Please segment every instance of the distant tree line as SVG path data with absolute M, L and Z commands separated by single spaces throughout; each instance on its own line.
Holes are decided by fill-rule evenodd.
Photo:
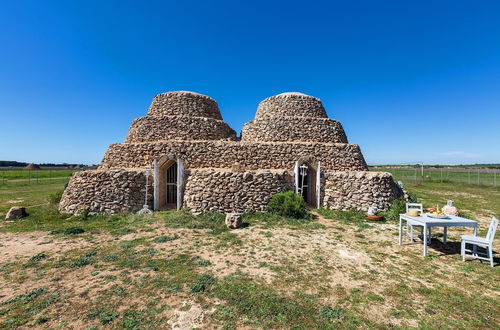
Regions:
M 36 164 L 42 167 L 67 167 L 72 166 L 72 167 L 76 166 L 85 167 L 89 165 L 87 164 L 77 164 L 61 163 L 55 164 L 57 163 L 39 163 L 41 164 Z M 0 167 L 24 167 L 28 165 L 29 163 L 24 162 L 12 161 L 8 161 L 0 160 Z

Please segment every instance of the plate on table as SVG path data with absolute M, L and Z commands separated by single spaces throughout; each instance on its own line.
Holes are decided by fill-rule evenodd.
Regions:
M 427 216 L 432 218 L 439 219 L 449 219 L 449 217 L 445 214 L 430 213 L 426 213 Z

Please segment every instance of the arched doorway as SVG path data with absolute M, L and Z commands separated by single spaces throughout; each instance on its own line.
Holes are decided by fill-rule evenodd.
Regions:
M 173 161 L 170 165 L 165 167 L 163 171 L 164 171 L 165 185 L 165 194 L 164 198 L 165 208 L 169 209 L 173 209 L 177 208 L 177 192 L 178 178 L 177 174 L 178 170 L 177 162 Z
M 300 194 L 303 198 L 307 205 L 315 208 L 321 206 L 318 202 L 320 198 L 319 194 L 320 192 L 320 180 L 319 182 L 320 175 L 319 170 L 320 164 L 318 161 L 317 167 L 312 166 L 309 162 L 303 161 L 297 161 L 294 169 L 295 175 L 295 179 L 296 193 Z
M 184 170 L 182 160 L 165 156 L 157 160 L 153 160 L 154 170 L 154 210 L 179 209 L 182 207 L 183 200 Z

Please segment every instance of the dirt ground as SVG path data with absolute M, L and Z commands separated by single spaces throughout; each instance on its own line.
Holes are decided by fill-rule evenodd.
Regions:
M 423 259 L 421 242 L 409 243 L 407 239 L 403 247 L 397 244 L 397 225 L 384 223 L 368 224 L 367 228 L 347 225 L 317 215 L 318 229 L 247 227 L 231 231 L 228 243 L 202 229 L 167 228 L 153 224 L 144 230 L 116 237 L 105 233 L 64 236 L 51 235 L 46 232 L 0 233 L 0 263 L 5 265 L 0 280 L 0 302 L 44 286 L 60 293 L 65 297 L 46 310 L 50 316 L 43 326 L 79 329 L 95 322 L 85 318 L 81 311 L 89 311 L 89 301 L 131 281 L 138 281 L 148 275 L 144 269 L 129 269 L 123 278 L 124 268 L 102 262 L 98 268 L 94 265 L 72 268 L 53 266 L 26 266 L 35 255 L 45 254 L 49 260 L 63 260 L 93 248 L 105 251 L 123 242 L 146 242 L 133 248 L 137 251 L 153 250 L 156 258 L 167 258 L 185 254 L 204 262 L 203 269 L 218 278 L 240 273 L 271 286 L 278 292 L 285 295 L 294 290 L 317 295 L 323 304 L 353 307 L 367 319 L 380 325 L 407 327 L 417 327 L 419 318 L 425 314 L 425 304 L 419 305 L 419 301 L 426 302 L 427 297 L 418 294 L 412 297 L 412 314 L 402 316 L 396 313 L 404 292 L 393 293 L 401 283 L 410 283 L 426 290 L 450 286 L 453 281 L 484 281 L 481 288 L 471 287 L 498 302 L 498 272 L 491 272 L 489 265 L 476 262 L 462 263 L 458 255 L 459 234 L 467 231 L 449 230 L 449 244 L 443 245 L 438 233 L 430 248 L 430 257 Z M 219 328 L 210 317 L 218 304 L 222 304 L 218 299 L 209 297 L 202 299 L 184 292 L 172 294 L 161 293 L 155 296 L 155 304 L 169 307 L 158 312 L 155 317 L 164 320 L 163 326 L 174 329 Z M 130 307 L 147 308 L 144 295 L 135 288 L 135 293 L 128 296 L 115 311 L 119 313 Z M 464 273 L 460 268 L 471 264 L 481 271 Z M 164 236 L 177 238 L 167 242 L 157 243 L 153 239 Z M 358 292 L 363 292 L 364 298 L 358 298 Z M 489 274 L 490 278 L 485 281 L 484 274 Z

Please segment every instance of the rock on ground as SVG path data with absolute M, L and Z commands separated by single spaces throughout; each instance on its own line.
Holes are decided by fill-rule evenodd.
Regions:
M 11 207 L 7 214 L 6 215 L 5 220 L 12 220 L 24 217 L 28 215 L 25 207 Z
M 227 215 L 226 213 L 225 223 L 228 228 L 232 229 L 236 229 L 242 226 L 242 218 L 241 213 L 228 213 Z

